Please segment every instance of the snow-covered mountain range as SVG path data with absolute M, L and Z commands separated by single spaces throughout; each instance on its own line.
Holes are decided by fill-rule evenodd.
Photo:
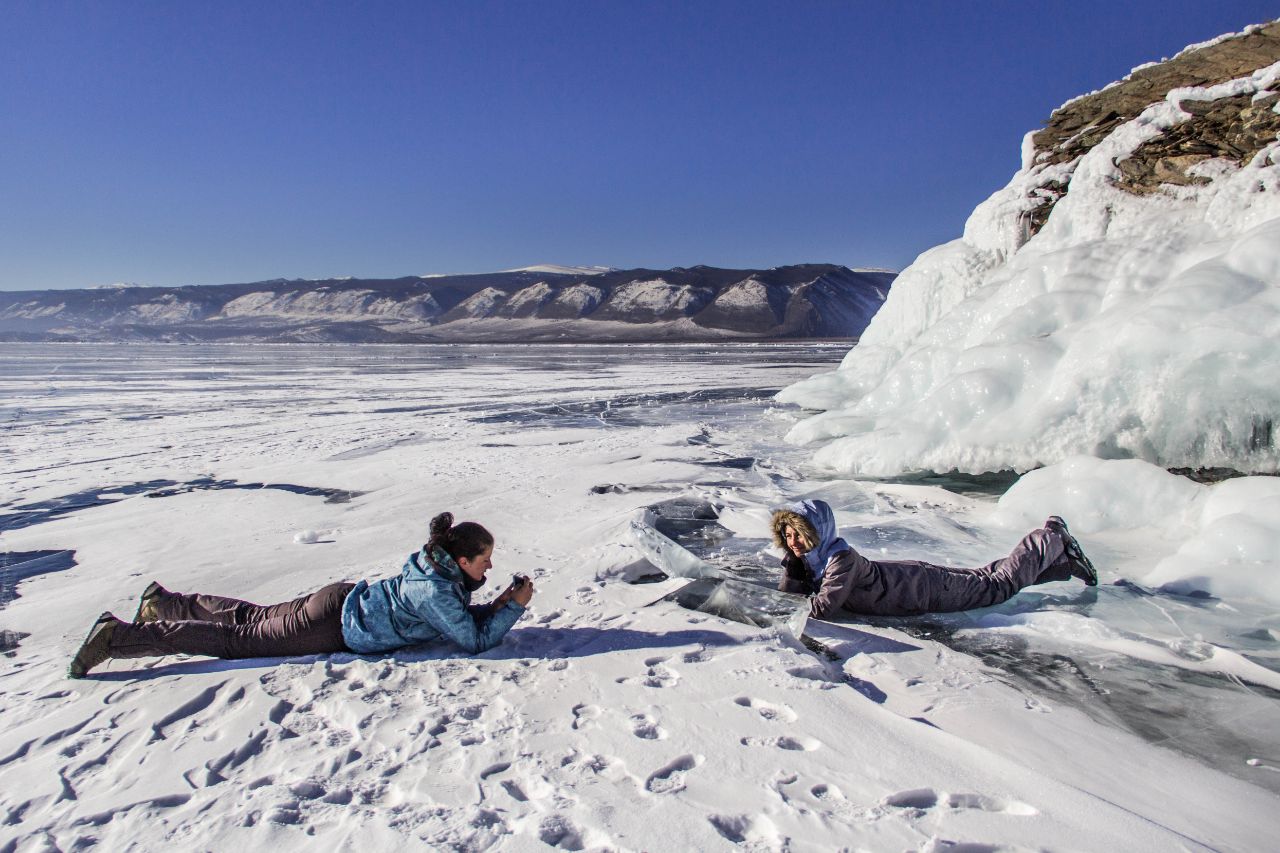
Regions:
M 319 342 L 695 340 L 859 336 L 886 297 L 895 274 L 887 271 L 854 271 L 841 266 L 813 264 L 758 270 L 735 270 L 700 266 L 662 270 L 618 270 L 539 267 L 488 274 L 410 277 L 397 279 L 276 280 L 256 283 L 168 288 L 145 287 L 0 293 L 0 339 Z

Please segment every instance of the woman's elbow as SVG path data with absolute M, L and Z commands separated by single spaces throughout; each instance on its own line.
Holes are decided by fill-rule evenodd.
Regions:
M 829 599 L 822 597 L 816 596 L 811 600 L 810 615 L 811 618 L 826 620 L 837 614 L 840 608 Z

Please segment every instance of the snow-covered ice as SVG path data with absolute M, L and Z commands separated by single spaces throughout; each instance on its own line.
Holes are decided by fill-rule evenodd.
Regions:
M 839 473 L 881 476 L 910 471 L 1026 471 L 1079 454 L 1111 459 L 1140 459 L 1164 467 L 1228 467 L 1247 472 L 1280 471 L 1276 418 L 1280 407 L 1280 142 L 1271 143 L 1241 168 L 1217 159 L 1198 164 L 1205 183 L 1136 196 L 1115 186 L 1117 166 L 1144 142 L 1191 118 L 1179 103 L 1261 93 L 1280 76 L 1279 63 L 1238 79 L 1210 87 L 1178 89 L 1114 131 L 1075 162 L 1047 166 L 1033 162 L 1028 135 L 1022 170 L 971 214 L 962 238 L 927 251 L 897 278 L 885 304 L 837 371 L 814 377 L 783 391 L 782 400 L 825 411 L 798 424 L 789 434 L 794 442 L 826 442 L 815 452 L 818 462 Z M 1026 241 L 1023 218 L 1038 201 L 1033 191 L 1054 179 L 1069 186 L 1040 232 Z
M 226 847 L 642 850 L 1269 849 L 1278 830 L 1280 617 L 1234 585 L 1274 540 L 1274 492 L 1251 483 L 1198 486 L 1136 461 L 1077 460 L 1024 477 L 1011 491 L 982 479 L 835 480 L 780 437 L 805 414 L 771 399 L 776 390 L 835 364 L 842 346 L 737 344 L 684 346 L 0 346 L 0 631 L 0 850 Z M 446 508 L 496 533 L 495 577 L 531 573 L 538 588 L 530 610 L 500 647 L 472 659 L 435 645 L 385 655 L 230 661 L 179 659 L 112 662 L 87 681 L 66 680 L 66 661 L 102 608 L 128 618 L 146 581 L 264 601 L 285 599 L 337 580 L 390 574 L 423 539 L 428 518 Z M 1051 510 L 1065 514 L 1100 567 L 1102 586 L 1062 583 L 1035 588 L 996 608 L 945 617 L 807 624 L 803 644 L 781 626 L 759 629 L 672 602 L 686 580 L 662 579 L 637 545 L 631 524 L 679 506 L 695 506 L 683 542 L 695 563 L 748 579 L 774 571 L 766 533 L 769 508 L 800 496 L 828 499 L 849 542 L 868 553 L 975 565 L 996 557 Z M 1210 568 L 1203 556 L 1227 535 L 1242 542 L 1227 568 Z M 1178 585 L 1209 576 L 1205 593 Z

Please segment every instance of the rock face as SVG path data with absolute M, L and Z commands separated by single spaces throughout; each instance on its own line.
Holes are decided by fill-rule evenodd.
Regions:
M 1149 194 L 1164 186 L 1207 184 L 1210 178 L 1193 173 L 1194 166 L 1215 158 L 1239 166 L 1248 164 L 1280 133 L 1280 116 L 1273 109 L 1280 100 L 1280 89 L 1234 94 L 1207 100 L 1191 95 L 1178 97 L 1178 89 L 1201 89 L 1241 78 L 1280 60 L 1280 22 L 1273 22 L 1201 45 L 1189 47 L 1172 59 L 1140 67 L 1120 81 L 1094 93 L 1072 100 L 1054 112 L 1043 129 L 1032 135 L 1033 165 L 1042 169 L 1045 180 L 1029 190 L 1035 203 L 1026 210 L 1023 221 L 1024 241 L 1040 231 L 1068 185 L 1061 171 L 1045 168 L 1064 164 L 1068 170 L 1095 146 L 1156 102 L 1171 97 L 1189 118 L 1143 143 L 1115 164 L 1121 174 L 1114 181 L 1117 187 L 1133 194 Z
M 732 270 L 700 266 L 686 269 L 610 271 L 594 274 L 525 270 L 479 275 L 380 280 L 272 281 L 258 283 L 174 288 L 131 288 L 0 293 L 0 340 L 344 341 L 365 342 L 695 340 L 858 336 L 885 299 L 895 274 L 881 271 L 855 271 L 835 265 L 801 265 L 762 270 Z

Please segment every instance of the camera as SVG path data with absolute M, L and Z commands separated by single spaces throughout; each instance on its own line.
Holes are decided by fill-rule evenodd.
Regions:
M 525 576 L 517 574 L 513 576 L 511 588 L 514 591 L 521 589 L 530 580 Z

